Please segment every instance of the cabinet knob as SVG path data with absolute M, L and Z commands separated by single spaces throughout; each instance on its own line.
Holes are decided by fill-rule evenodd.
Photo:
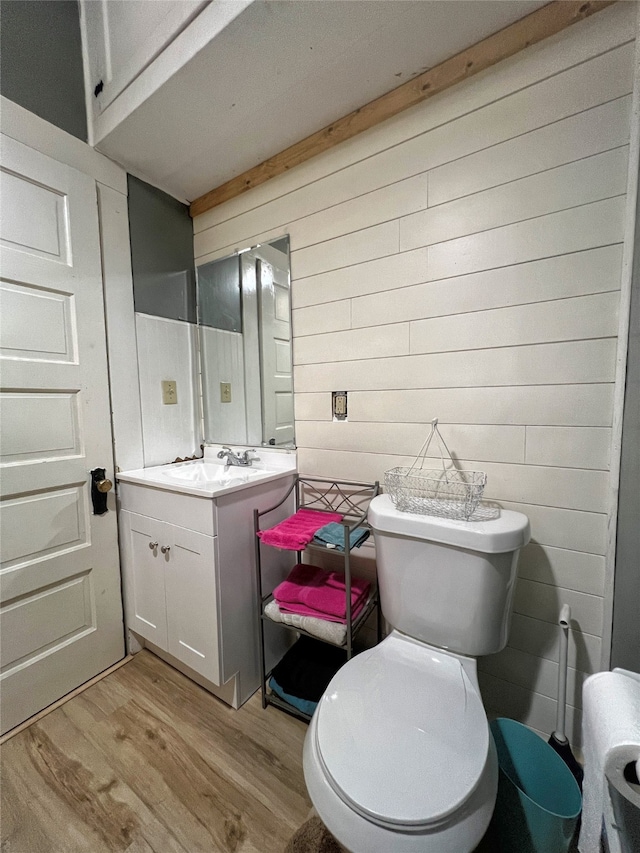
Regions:
M 167 554 L 170 550 L 170 546 L 166 545 L 162 545 L 164 546 L 161 546 L 161 551 L 163 554 Z
M 150 541 L 149 543 L 149 547 L 151 550 L 155 550 L 158 546 L 158 542 L 156 541 L 157 542 Z

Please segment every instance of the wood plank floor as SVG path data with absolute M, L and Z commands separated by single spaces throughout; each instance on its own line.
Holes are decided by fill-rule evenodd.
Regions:
M 1 748 L 2 853 L 183 853 L 281 853 L 295 830 L 306 820 L 310 806 L 303 778 L 301 757 L 306 725 L 271 707 L 263 710 L 257 695 L 236 712 L 145 650 L 121 668 L 14 737 Z

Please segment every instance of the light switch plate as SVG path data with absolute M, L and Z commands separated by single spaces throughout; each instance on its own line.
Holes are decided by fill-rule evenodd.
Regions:
M 220 382 L 220 397 L 221 403 L 230 403 L 232 400 L 231 387 L 231 383 L 227 382 Z
M 168 405 L 177 404 L 177 392 L 176 381 L 170 380 L 164 380 L 161 382 L 162 390 L 162 396 L 163 404 Z

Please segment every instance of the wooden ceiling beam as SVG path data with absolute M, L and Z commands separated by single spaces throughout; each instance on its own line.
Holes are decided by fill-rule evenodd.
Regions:
M 555 0 L 376 99 L 363 106 L 193 201 L 190 206 L 190 215 L 195 217 L 277 176 L 415 105 L 467 79 L 528 47 L 545 39 L 611 5 L 616 0 Z

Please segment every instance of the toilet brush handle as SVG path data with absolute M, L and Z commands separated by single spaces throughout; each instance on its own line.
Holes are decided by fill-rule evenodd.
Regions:
M 561 609 L 559 619 L 559 623 L 561 631 L 560 638 L 558 672 L 557 711 L 557 718 L 555 735 L 559 741 L 564 742 L 567 740 L 565 732 L 566 700 L 566 692 L 568 657 L 568 635 L 571 617 L 570 605 L 564 604 Z

